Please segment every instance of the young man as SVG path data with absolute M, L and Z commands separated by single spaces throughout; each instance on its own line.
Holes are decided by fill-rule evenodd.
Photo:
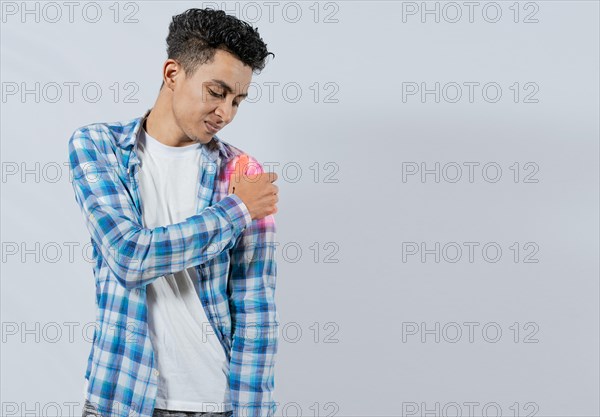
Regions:
M 93 249 L 96 290 L 97 322 L 86 372 L 84 416 L 120 417 L 207 416 L 273 416 L 274 362 L 278 344 L 278 317 L 274 300 L 276 276 L 274 216 L 278 199 L 277 174 L 265 173 L 256 159 L 219 138 L 216 133 L 233 120 L 250 84 L 253 72 L 262 70 L 266 56 L 270 54 L 255 28 L 221 11 L 192 9 L 173 17 L 167 38 L 168 57 L 163 66 L 163 83 L 154 106 L 141 117 L 122 122 L 96 123 L 78 128 L 69 139 L 69 159 L 75 198 L 83 213 Z

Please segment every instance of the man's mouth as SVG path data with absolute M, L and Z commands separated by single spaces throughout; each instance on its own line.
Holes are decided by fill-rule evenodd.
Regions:
M 216 126 L 210 123 L 205 121 L 206 126 L 208 131 L 213 134 L 218 132 L 221 129 Z

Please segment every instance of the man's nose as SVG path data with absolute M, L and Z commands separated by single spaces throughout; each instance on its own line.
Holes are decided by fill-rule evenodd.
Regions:
M 225 126 L 228 122 L 229 124 L 233 116 L 233 105 L 228 103 L 224 103 L 218 107 L 218 113 L 217 113 L 224 122 Z

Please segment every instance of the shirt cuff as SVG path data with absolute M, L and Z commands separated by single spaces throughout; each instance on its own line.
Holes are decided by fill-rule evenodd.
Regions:
M 252 222 L 252 218 L 247 207 L 240 197 L 234 194 L 230 194 L 216 204 L 221 207 L 226 217 L 236 230 L 242 231 Z

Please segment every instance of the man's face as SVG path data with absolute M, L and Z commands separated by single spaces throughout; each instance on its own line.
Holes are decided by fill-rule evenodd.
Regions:
M 176 123 L 183 133 L 191 140 L 195 142 L 208 143 L 220 129 L 231 122 L 236 115 L 240 102 L 246 97 L 248 88 L 252 78 L 252 69 L 230 53 L 222 50 L 217 50 L 213 61 L 199 66 L 194 74 L 186 80 L 184 71 L 180 66 L 173 85 L 172 100 L 173 115 Z

